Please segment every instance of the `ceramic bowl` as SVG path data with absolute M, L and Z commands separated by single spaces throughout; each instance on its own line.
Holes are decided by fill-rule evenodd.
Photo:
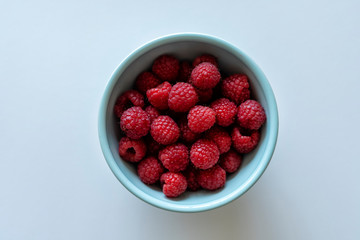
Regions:
M 161 37 L 145 44 L 134 51 L 122 61 L 112 74 L 104 92 L 100 106 L 98 126 L 100 144 L 105 158 L 112 171 L 119 181 L 133 194 L 144 201 L 154 206 L 171 211 L 182 212 L 198 212 L 213 209 L 224 205 L 241 196 L 254 185 L 264 172 L 270 161 L 274 151 L 278 134 L 278 110 L 272 89 L 267 79 L 255 62 L 248 57 L 245 53 L 235 46 L 222 39 L 212 36 L 194 33 L 181 33 Z M 260 102 L 264 108 L 268 119 L 261 129 L 261 139 L 256 149 L 250 153 L 245 155 L 240 169 L 227 177 L 226 186 L 216 191 L 208 191 L 202 190 L 195 192 L 186 192 L 178 198 L 172 199 L 165 197 L 160 188 L 146 185 L 142 183 L 137 175 L 135 166 L 122 160 L 118 153 L 119 131 L 119 121 L 113 113 L 113 108 L 118 95 L 131 88 L 137 76 L 143 71 L 151 68 L 152 63 L 159 55 L 166 54 L 174 55 L 180 60 L 185 59 L 190 60 L 204 53 L 208 53 L 217 57 L 220 69 L 227 74 L 242 73 L 246 74 L 249 78 L 252 93 L 256 100 Z

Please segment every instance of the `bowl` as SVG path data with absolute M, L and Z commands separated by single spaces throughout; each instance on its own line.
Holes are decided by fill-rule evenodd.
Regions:
M 122 61 L 112 74 L 104 92 L 100 106 L 98 128 L 100 144 L 105 158 L 113 173 L 122 184 L 133 194 L 144 201 L 154 206 L 167 210 L 178 212 L 198 212 L 213 209 L 224 205 L 234 200 L 242 195 L 254 185 L 264 172 L 268 165 L 275 149 L 278 133 L 278 113 L 275 98 L 271 87 L 265 76 L 258 66 L 243 52 L 233 45 L 219 38 L 209 35 L 194 33 L 179 33 L 158 38 L 147 43 L 135 50 Z M 119 123 L 113 112 L 113 108 L 118 95 L 131 88 L 138 74 L 147 69 L 151 68 L 152 63 L 159 55 L 166 54 L 174 55 L 179 59 L 186 59 L 190 60 L 204 53 L 208 53 L 217 57 L 220 69 L 227 74 L 243 73 L 248 76 L 253 95 L 263 106 L 267 115 L 267 120 L 261 129 L 261 139 L 256 149 L 250 153 L 245 155 L 240 169 L 227 177 L 227 181 L 224 187 L 216 191 L 208 191 L 202 190 L 195 192 L 186 192 L 179 197 L 174 199 L 167 198 L 162 192 L 160 188 L 146 185 L 137 177 L 136 169 L 132 164 L 122 160 L 118 154 L 119 130 Z

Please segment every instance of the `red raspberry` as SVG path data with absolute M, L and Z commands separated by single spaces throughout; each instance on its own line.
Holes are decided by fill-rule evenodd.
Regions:
M 215 111 L 208 107 L 200 106 L 199 105 L 194 107 L 189 111 L 187 118 L 188 120 L 188 125 L 191 131 L 195 132 L 196 133 L 200 133 L 205 131 L 211 128 L 214 124 L 216 120 L 216 115 Z
M 124 111 L 130 107 L 135 106 L 144 107 L 144 98 L 142 94 L 135 90 L 129 90 L 125 92 L 117 99 L 117 100 L 114 107 L 114 112 L 117 117 L 120 118 Z
M 166 81 L 172 81 L 176 79 L 178 75 L 179 71 L 179 61 L 175 57 L 168 55 L 160 55 L 154 62 L 152 66 L 152 72 L 156 74 L 161 80 Z
M 178 81 L 183 82 L 187 82 L 189 81 L 192 70 L 193 69 L 188 61 L 184 61 L 180 63 L 180 67 Z
M 149 89 L 146 93 L 148 99 L 151 104 L 152 105 L 156 108 L 160 110 L 164 110 L 168 109 L 168 98 L 172 87 L 170 83 L 166 82 L 164 82 L 156 87 L 156 88 Z
M 132 107 L 128 109 L 122 114 L 120 121 L 120 126 L 127 136 L 133 139 L 138 139 L 144 136 L 149 132 L 150 126 L 150 120 L 146 112 L 139 107 Z
M 234 74 L 227 78 L 222 81 L 221 85 L 222 95 L 227 98 L 236 103 L 237 104 L 239 104 L 243 102 L 248 99 L 249 99 L 250 95 L 249 84 L 247 76 L 243 74 Z
M 186 178 L 180 173 L 176 173 L 169 172 L 162 174 L 160 180 L 162 187 L 163 193 L 170 198 L 177 197 L 183 193 L 184 193 L 187 187 L 187 183 Z
M 217 59 L 213 56 L 208 54 L 204 54 L 200 56 L 196 57 L 192 64 L 193 66 L 194 67 L 195 67 L 201 63 L 206 62 L 208 62 L 212 64 L 217 67 L 218 67 Z
M 220 156 L 219 164 L 226 172 L 231 173 L 235 172 L 240 166 L 242 162 L 242 158 L 236 151 L 232 150 L 230 150 L 230 151 Z
M 184 141 L 188 143 L 191 143 L 198 139 L 201 135 L 198 133 L 196 133 L 192 132 L 188 126 L 188 123 L 187 118 L 182 118 L 179 123 L 180 133 L 180 138 Z
M 181 82 L 177 82 L 171 89 L 168 100 L 168 105 L 170 109 L 176 112 L 186 112 L 190 110 L 197 103 L 198 99 L 197 93 L 192 85 L 187 83 Z
M 218 148 L 216 144 L 212 141 L 208 139 L 200 139 L 193 144 L 190 151 L 190 159 L 194 166 L 200 169 L 206 169 L 210 168 L 215 165 L 218 161 L 220 153 Z
M 195 90 L 198 96 L 200 104 L 201 103 L 208 103 L 211 99 L 213 94 L 213 90 L 212 89 L 208 89 L 202 90 L 195 88 Z
M 217 67 L 212 64 L 207 62 L 203 62 L 196 66 L 193 70 L 191 74 L 191 83 L 196 87 L 200 89 L 206 89 L 213 88 L 219 83 L 221 76 L 217 68 Z
M 142 139 L 136 140 L 131 139 L 127 137 L 122 137 L 119 143 L 119 154 L 122 159 L 131 162 L 138 162 L 143 159 L 146 154 L 147 149 L 146 145 Z
M 184 176 L 186 177 L 188 188 L 190 191 L 195 191 L 199 189 L 200 187 L 196 179 L 197 177 L 197 170 L 193 167 L 190 164 L 185 171 L 183 173 Z
M 244 136 L 245 131 L 244 130 L 240 131 L 240 128 L 236 127 L 234 127 L 231 134 L 232 138 L 233 146 L 237 152 L 242 153 L 248 153 L 252 151 L 258 145 L 260 138 L 260 134 L 257 130 L 250 132 L 249 136 L 245 135 Z
M 137 172 L 140 179 L 140 180 L 146 184 L 153 184 L 157 182 L 160 178 L 162 174 L 164 171 L 164 169 L 160 162 L 154 157 L 148 157 L 140 162 L 137 167 Z
M 150 133 L 154 140 L 161 144 L 165 145 L 169 145 L 175 143 L 178 139 L 180 135 L 180 130 L 178 126 L 174 121 L 173 119 L 168 116 L 160 116 L 156 119 L 155 119 L 151 125 L 151 128 Z
M 215 190 L 220 188 L 224 186 L 226 181 L 226 174 L 225 170 L 220 167 L 219 165 L 215 165 L 215 166 L 209 169 L 205 170 L 200 170 L 197 176 L 197 181 L 202 188 L 209 190 Z
M 266 120 L 266 115 L 264 110 L 260 103 L 254 100 L 247 100 L 239 106 L 237 115 L 238 119 L 238 122 L 240 126 L 248 129 L 255 130 L 259 129 L 264 123 Z
M 221 98 L 216 100 L 209 106 L 216 112 L 216 122 L 218 125 L 226 127 L 230 125 L 235 121 L 235 117 L 237 112 L 237 109 L 235 104 L 229 100 L 225 98 Z
M 149 133 L 145 138 L 145 142 L 147 146 L 147 150 L 148 154 L 154 156 L 158 156 L 159 151 L 164 147 L 164 146 L 155 141 Z
M 159 152 L 159 159 L 162 163 L 165 168 L 172 172 L 177 172 L 185 170 L 189 163 L 189 152 L 187 148 L 184 144 L 178 143 L 177 144 L 169 145 Z
M 145 108 L 145 112 L 148 114 L 150 121 L 150 123 L 152 123 L 154 119 L 155 120 L 158 116 L 159 118 L 160 114 L 158 110 L 152 106 L 149 106 Z
M 220 153 L 221 154 L 225 153 L 229 151 L 232 143 L 230 135 L 223 129 L 219 127 L 212 127 L 207 133 L 205 137 L 210 140 L 211 140 L 216 143 Z
M 135 85 L 138 90 L 143 94 L 146 94 L 147 90 L 154 88 L 159 85 L 161 84 L 161 82 L 153 73 L 149 72 L 142 72 L 137 78 L 135 82 Z

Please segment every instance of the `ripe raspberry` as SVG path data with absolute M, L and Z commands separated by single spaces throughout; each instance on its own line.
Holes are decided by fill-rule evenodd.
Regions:
M 207 62 L 203 62 L 196 66 L 193 70 L 191 74 L 191 83 L 196 87 L 200 89 L 206 89 L 213 88 L 219 83 L 221 76 L 217 68 L 217 67 L 212 64 Z
M 219 150 L 220 154 L 221 154 L 225 153 L 229 151 L 232 143 L 230 135 L 223 129 L 219 127 L 213 127 L 207 132 L 205 136 L 206 138 L 215 142 Z
M 187 81 L 191 78 L 190 77 L 192 70 L 193 69 L 188 61 L 184 61 L 180 63 L 180 68 L 179 72 L 178 81 L 183 82 L 189 82 Z
M 249 99 L 250 95 L 249 84 L 247 76 L 243 74 L 234 74 L 227 78 L 222 81 L 221 85 L 222 95 L 227 98 L 234 102 L 237 105 L 243 102 L 248 99 Z
M 160 116 L 156 119 L 155 119 L 151 125 L 151 128 L 150 133 L 154 140 L 161 144 L 165 145 L 169 145 L 175 143 L 178 139 L 180 135 L 180 130 L 176 123 L 175 123 L 173 119 L 168 116 Z
M 142 72 L 137 78 L 135 82 L 136 89 L 138 89 L 142 94 L 146 94 L 147 90 L 154 88 L 159 85 L 161 84 L 161 82 L 153 73 L 149 72 Z
M 162 163 L 165 168 L 172 172 L 177 172 L 185 170 L 189 163 L 189 152 L 187 148 L 184 144 L 178 143 L 177 144 L 169 145 L 159 152 L 159 159 Z
M 188 126 L 188 123 L 187 118 L 182 118 L 179 123 L 180 133 L 180 138 L 184 141 L 188 143 L 191 143 L 198 139 L 201 136 L 200 133 L 196 133 L 192 132 Z
M 195 90 L 197 94 L 199 99 L 199 103 L 208 103 L 211 99 L 213 94 L 213 90 L 212 89 L 208 89 L 202 90 L 195 88 Z
M 235 121 L 235 117 L 237 112 L 237 109 L 235 104 L 229 100 L 225 98 L 221 98 L 216 100 L 209 106 L 216 112 L 216 122 L 218 125 L 226 127 L 230 125 Z
M 197 93 L 192 85 L 187 83 L 181 82 L 177 82 L 171 89 L 168 100 L 168 105 L 170 109 L 176 112 L 186 112 L 190 110 L 197 103 L 198 99 Z
M 172 87 L 170 83 L 168 82 L 164 82 L 156 87 L 156 88 L 149 89 L 146 93 L 148 99 L 151 104 L 152 105 L 156 108 L 160 110 L 164 110 L 168 109 L 168 98 Z
M 186 190 L 187 186 L 187 182 L 185 177 L 180 173 L 176 173 L 168 172 L 161 175 L 160 182 L 162 186 L 163 193 L 168 197 L 170 198 L 177 197 L 182 194 Z
M 124 111 L 129 108 L 133 106 L 145 107 L 144 106 L 144 98 L 142 94 L 135 90 L 129 90 L 125 92 L 117 99 L 117 100 L 114 107 L 114 112 L 117 117 L 120 118 Z
M 200 169 L 206 169 L 210 168 L 215 165 L 218 161 L 220 153 L 218 148 L 216 144 L 212 141 L 208 139 L 200 139 L 193 144 L 190 151 L 190 159 L 194 166 Z
M 124 112 L 121 117 L 120 124 L 122 131 L 124 131 L 127 136 L 133 139 L 138 139 L 144 136 L 149 132 L 150 126 L 150 120 L 146 112 L 139 107 L 131 107 Z
M 172 56 L 168 55 L 160 55 L 154 62 L 152 66 L 152 72 L 156 74 L 161 80 L 166 81 L 172 81 L 176 79 L 178 75 L 179 69 L 180 68 L 178 59 Z
M 240 126 L 248 129 L 255 130 L 259 129 L 264 123 L 266 120 L 266 115 L 264 110 L 260 103 L 254 100 L 247 100 L 239 106 L 237 115 L 238 119 L 238 122 Z
M 197 180 L 200 186 L 205 189 L 210 190 L 215 190 L 220 188 L 224 186 L 226 181 L 226 174 L 225 170 L 220 167 L 219 165 L 215 165 L 215 166 L 209 169 L 205 170 L 200 170 L 197 176 Z
M 136 140 L 131 139 L 127 137 L 122 137 L 119 143 L 119 154 L 122 159 L 131 162 L 138 162 L 143 159 L 146 154 L 147 149 L 146 145 L 142 139 Z
M 208 54 L 204 54 L 200 56 L 196 57 L 192 64 L 193 66 L 194 67 L 195 67 L 201 63 L 206 62 L 208 62 L 212 64 L 217 67 L 218 67 L 218 64 L 216 58 L 213 56 Z
M 143 160 L 138 164 L 137 168 L 137 172 L 140 179 L 140 180 L 146 184 L 153 184 L 157 182 L 160 178 L 162 174 L 164 171 L 164 169 L 160 162 L 154 157 L 148 157 Z
M 211 128 L 214 124 L 216 120 L 216 115 L 215 111 L 208 107 L 200 106 L 199 105 L 194 107 L 189 111 L 187 118 L 188 120 L 188 125 L 191 131 L 195 132 L 196 133 L 200 133 L 205 131 Z
M 148 155 L 156 156 L 157 157 L 159 152 L 164 146 L 155 141 L 149 133 L 145 138 L 145 143 L 147 147 L 147 151 Z
M 234 127 L 231 135 L 234 149 L 238 152 L 241 153 L 248 153 L 252 151 L 258 144 L 260 139 L 260 135 L 259 131 L 255 130 L 248 133 L 243 129 L 237 128 L 239 127 Z M 245 135 L 245 133 L 249 134 L 250 135 Z
M 160 114 L 158 110 L 152 106 L 149 106 L 145 108 L 145 112 L 148 114 L 150 121 L 150 123 L 152 123 L 154 119 L 155 120 L 158 116 L 159 118 Z
M 219 163 L 219 164 L 226 172 L 231 173 L 235 172 L 240 166 L 242 162 L 242 158 L 236 151 L 232 150 L 230 150 L 230 151 L 220 156 Z
M 197 170 L 193 167 L 190 164 L 185 171 L 184 170 L 183 174 L 186 178 L 188 187 L 187 188 L 191 191 L 195 191 L 199 189 L 200 187 L 196 179 L 197 177 Z

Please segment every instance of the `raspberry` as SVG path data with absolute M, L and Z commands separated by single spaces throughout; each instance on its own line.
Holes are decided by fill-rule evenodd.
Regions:
M 212 64 L 207 62 L 203 62 L 196 66 L 193 70 L 191 74 L 191 83 L 196 87 L 200 89 L 206 89 L 213 88 L 219 83 L 221 76 L 217 68 L 217 67 Z
M 196 133 L 200 133 L 205 131 L 211 128 L 214 124 L 216 120 L 216 115 L 215 111 L 208 107 L 200 106 L 194 106 L 189 112 L 187 117 L 188 121 L 188 125 L 191 131 L 195 132 Z
M 185 170 L 189 163 L 189 152 L 187 148 L 184 144 L 178 143 L 177 144 L 169 145 L 159 152 L 159 159 L 162 163 L 165 168 L 172 172 L 177 172 Z
M 257 130 L 249 132 L 249 136 L 245 135 L 246 131 L 245 132 L 242 128 L 241 132 L 239 127 L 234 127 L 232 131 L 231 137 L 232 137 L 233 146 L 237 152 L 242 153 L 248 153 L 252 151 L 257 145 L 260 139 L 260 134 Z
M 220 188 L 224 186 L 226 181 L 226 174 L 225 170 L 220 167 L 219 165 L 215 165 L 215 166 L 209 169 L 205 170 L 200 170 L 197 176 L 197 181 L 202 188 L 209 190 L 215 190 Z
M 173 119 L 168 116 L 160 116 L 156 119 L 155 119 L 151 125 L 151 128 L 150 133 L 154 140 L 161 144 L 165 145 L 169 145 L 175 143 L 178 139 L 180 135 L 180 130 L 176 123 L 175 123 Z
M 150 121 L 150 123 L 152 123 L 154 119 L 155 120 L 158 116 L 159 118 L 160 114 L 158 110 L 152 106 L 149 106 L 145 108 L 145 112 L 148 114 Z
M 237 112 L 236 105 L 232 102 L 229 100 L 225 98 L 221 98 L 216 100 L 209 106 L 216 112 L 216 122 L 218 125 L 226 127 L 230 125 L 235 121 L 235 117 Z
M 220 153 L 221 154 L 228 152 L 230 150 L 231 144 L 232 144 L 230 135 L 223 129 L 219 127 L 212 127 L 207 133 L 205 137 L 210 140 L 211 140 L 216 143 Z
M 264 110 L 260 103 L 254 100 L 247 100 L 240 105 L 238 109 L 237 118 L 238 116 L 238 122 L 240 126 L 248 129 L 255 130 L 259 129 L 264 123 L 266 120 L 266 115 Z
M 122 137 L 119 143 L 119 154 L 122 159 L 131 162 L 138 162 L 143 159 L 146 154 L 147 149 L 146 145 L 142 139 L 136 140 L 131 139 L 127 137 Z
M 177 82 L 171 89 L 168 100 L 168 105 L 170 109 L 176 112 L 186 112 L 190 110 L 197 103 L 198 99 L 197 93 L 192 85 L 187 83 L 181 82 Z
M 177 197 L 182 194 L 186 190 L 187 186 L 187 182 L 185 177 L 180 173 L 176 173 L 168 172 L 161 175 L 160 182 L 162 186 L 163 193 L 168 197 L 170 198 Z
M 200 56 L 196 57 L 192 64 L 193 66 L 194 67 L 195 67 L 201 63 L 204 62 L 208 62 L 212 64 L 217 67 L 218 67 L 218 64 L 216 58 L 213 56 L 208 54 L 204 54 Z
M 213 90 L 212 89 L 208 89 L 202 90 L 195 88 L 195 90 L 198 96 L 200 104 L 201 103 L 205 103 L 209 102 L 212 97 L 213 93 Z
M 187 81 L 191 78 L 190 77 L 192 70 L 193 69 L 188 61 L 184 61 L 180 63 L 180 68 L 179 72 L 178 81 L 183 82 L 189 82 Z
M 137 172 L 140 179 L 140 180 L 146 184 L 153 184 L 157 182 L 160 178 L 162 174 L 164 171 L 164 169 L 160 162 L 154 157 L 148 157 L 140 162 L 137 167 Z
M 120 126 L 127 136 L 133 139 L 138 139 L 144 136 L 149 132 L 150 126 L 150 120 L 146 112 L 139 107 L 132 107 L 128 109 L 122 114 L 120 121 Z
M 152 66 L 152 72 L 158 76 L 161 80 L 166 81 L 172 81 L 176 79 L 178 75 L 179 69 L 179 62 L 175 57 L 168 55 L 160 55 L 154 62 Z
M 129 108 L 133 106 L 145 107 L 144 106 L 144 98 L 142 94 L 135 90 L 129 90 L 125 92 L 117 99 L 117 100 L 114 107 L 114 112 L 117 117 L 120 118 L 124 111 Z
M 168 109 L 168 98 L 172 87 L 170 83 L 166 82 L 164 82 L 156 87 L 156 88 L 149 89 L 146 93 L 148 99 L 151 104 L 152 105 L 156 108 L 162 110 Z
M 200 139 L 193 144 L 190 151 L 190 159 L 194 166 L 200 169 L 206 169 L 210 168 L 215 165 L 218 161 L 220 153 L 218 148 L 216 144 L 212 141 L 208 139 Z
M 197 175 L 197 170 L 193 167 L 190 164 L 185 171 L 184 170 L 183 174 L 186 178 L 187 182 L 187 188 L 191 191 L 195 191 L 199 189 L 200 187 L 196 179 Z
M 249 99 L 250 95 L 249 84 L 247 76 L 243 74 L 234 74 L 227 78 L 222 81 L 221 85 L 222 95 L 227 98 L 234 102 L 238 105 L 248 99 Z
M 135 82 L 135 85 L 138 90 L 143 94 L 146 94 L 147 90 L 154 88 L 160 84 L 161 84 L 161 82 L 153 73 L 149 72 L 142 72 L 137 78 Z
M 160 144 L 154 140 L 150 134 L 148 134 L 145 138 L 145 142 L 147 146 L 147 149 L 148 155 L 157 156 L 158 156 L 159 151 L 163 148 L 163 145 Z
M 219 164 L 226 172 L 231 173 L 235 172 L 240 166 L 242 162 L 242 158 L 236 151 L 232 150 L 230 150 L 230 151 L 220 156 Z
M 187 118 L 182 118 L 179 123 L 180 133 L 180 138 L 184 141 L 188 143 L 191 143 L 198 139 L 201 136 L 199 135 L 201 134 L 192 132 L 188 126 L 188 123 Z

